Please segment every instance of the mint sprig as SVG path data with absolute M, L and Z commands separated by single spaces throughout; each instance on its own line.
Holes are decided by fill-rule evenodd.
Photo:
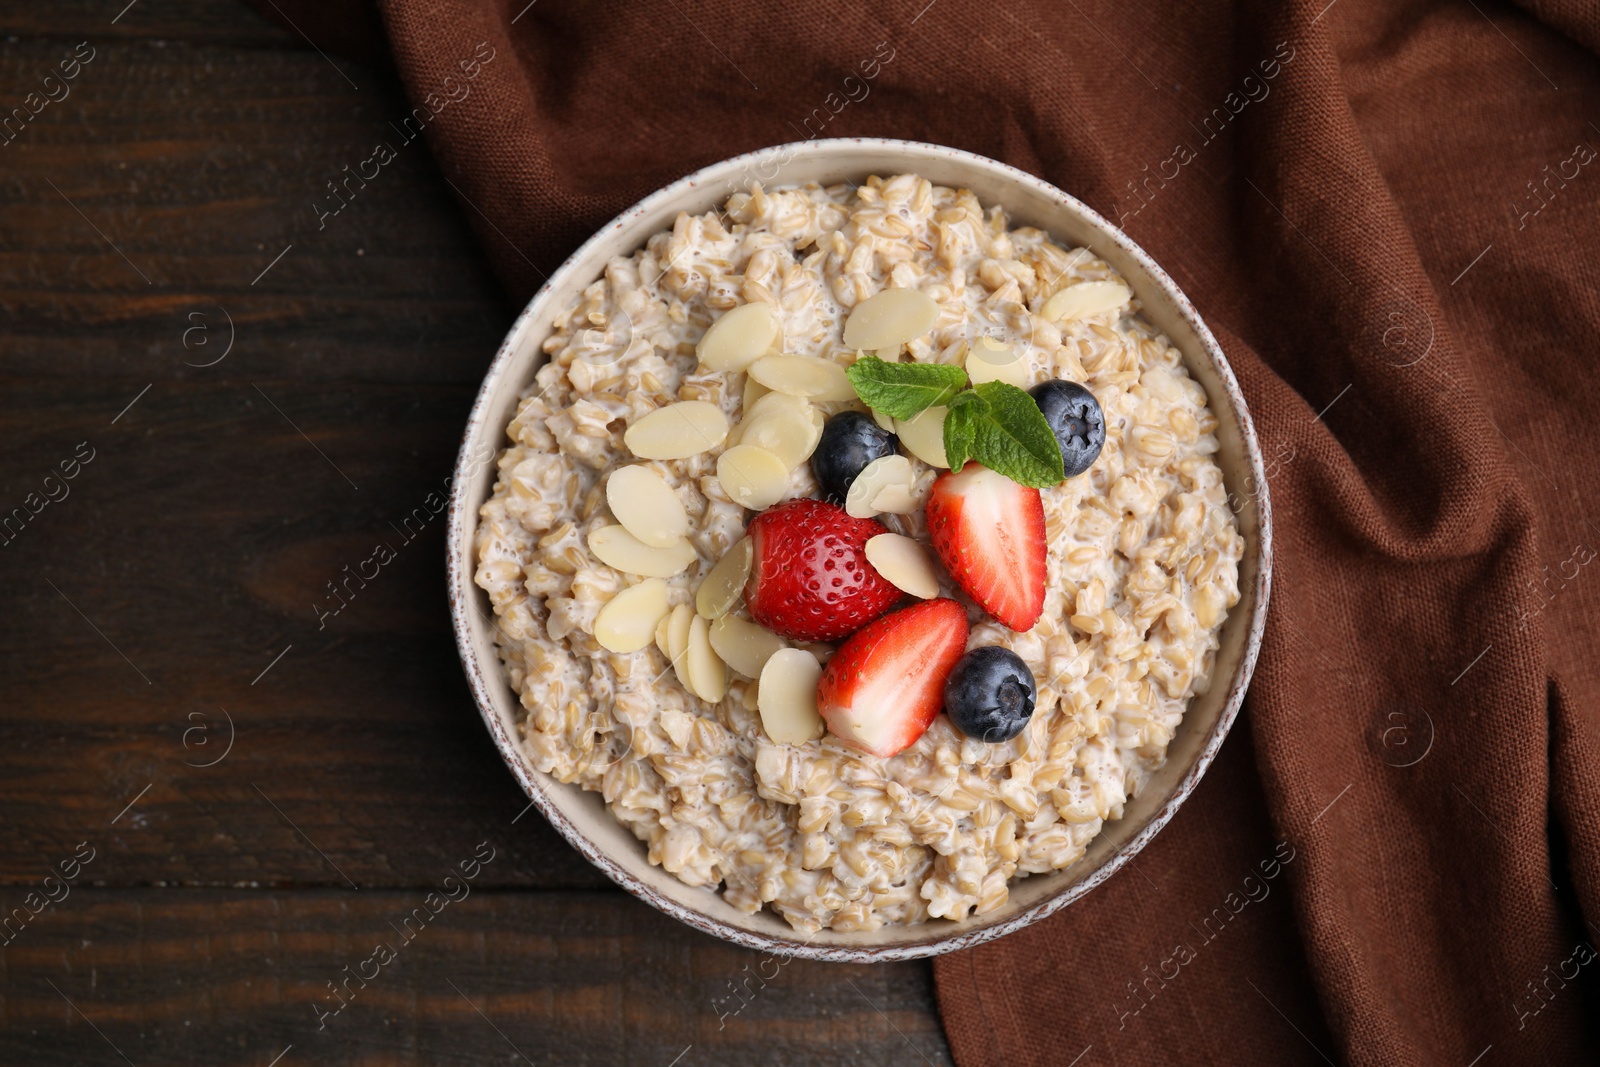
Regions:
M 959 470 L 973 454 L 978 420 L 986 405 L 974 390 L 966 390 L 956 396 L 950 403 L 943 429 L 943 438 L 947 460 L 952 470 Z
M 890 363 L 877 357 L 862 357 L 847 369 L 847 375 L 857 394 L 869 407 L 897 419 L 910 419 L 930 407 L 949 403 L 966 384 L 967 376 L 962 368 L 947 364 L 925 363 Z
M 1022 485 L 1041 488 L 1057 485 L 1065 479 L 1063 460 L 1057 438 L 1031 395 L 1011 384 L 996 381 L 985 383 L 958 397 L 950 412 L 957 422 L 953 432 L 950 417 L 946 418 L 944 435 L 947 455 L 953 469 L 959 469 L 950 447 L 955 445 L 963 463 L 969 457 Z
M 959 470 L 969 458 L 1025 486 L 1043 488 L 1059 484 L 1065 477 L 1059 442 L 1032 397 L 1016 386 L 996 381 L 965 390 L 966 371 L 952 365 L 927 363 L 889 363 L 875 357 L 863 357 L 847 370 L 849 378 L 861 400 L 875 410 L 897 419 L 907 420 L 938 404 L 949 407 L 943 426 L 943 444 L 951 469 Z

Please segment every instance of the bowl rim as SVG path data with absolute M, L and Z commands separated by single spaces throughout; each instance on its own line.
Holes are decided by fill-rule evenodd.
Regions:
M 1265 467 L 1250 411 L 1226 356 L 1185 293 L 1161 266 L 1122 230 L 1086 204 L 1033 174 L 973 152 L 930 143 L 878 137 L 820 138 L 765 147 L 701 167 L 646 196 L 597 229 L 550 274 L 514 320 L 484 376 L 471 408 L 451 477 L 446 540 L 447 590 L 458 654 L 476 705 L 502 758 L 532 803 L 571 846 L 620 886 L 657 909 L 701 931 L 742 946 L 794 957 L 839 962 L 884 962 L 932 956 L 985 943 L 1035 923 L 1092 891 L 1134 858 L 1174 816 L 1208 770 L 1237 717 L 1259 656 L 1270 597 L 1272 566 L 1272 513 Z M 618 228 L 707 182 L 750 173 L 755 164 L 828 151 L 841 144 L 883 153 L 886 158 L 931 153 L 998 174 L 1059 202 L 1085 220 L 1147 272 L 1193 332 L 1222 385 L 1235 416 L 1255 488 L 1251 498 L 1256 508 L 1258 574 L 1239 604 L 1251 612 L 1240 657 L 1218 716 L 1193 762 L 1143 828 L 1121 844 L 1093 871 L 1007 919 L 978 927 L 928 924 L 928 938 L 880 945 L 817 944 L 797 931 L 792 938 L 743 929 L 666 897 L 600 848 L 554 803 L 516 739 L 505 730 L 494 708 L 490 685 L 507 685 L 501 663 L 482 664 L 474 653 L 473 608 L 459 592 L 470 579 L 460 547 L 472 552 L 480 502 L 466 499 L 473 475 L 484 460 L 471 446 L 484 427 L 491 390 L 510 369 L 523 334 L 553 289 L 588 251 Z M 494 457 L 504 449 L 503 441 L 494 440 Z

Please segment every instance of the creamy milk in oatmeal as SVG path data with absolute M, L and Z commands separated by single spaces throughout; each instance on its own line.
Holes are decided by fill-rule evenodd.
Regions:
M 766 904 L 800 930 L 854 930 L 987 913 L 1005 903 L 1011 880 L 1070 866 L 1160 764 L 1189 699 L 1208 687 L 1223 616 L 1238 601 L 1237 568 L 1244 548 L 1215 463 L 1217 421 L 1174 348 L 1148 325 L 1116 272 L 1086 249 L 1066 249 L 963 192 L 907 174 L 886 180 L 736 193 L 720 212 L 680 217 L 633 256 L 617 258 L 555 322 L 544 365 L 521 401 L 476 535 L 477 581 L 493 602 L 499 651 L 524 710 L 521 740 L 532 763 L 559 780 L 601 793 L 613 814 L 647 844 L 650 861 L 752 913 Z M 966 647 L 1002 645 L 1019 655 L 1038 685 L 1033 716 L 1017 736 L 994 744 L 962 735 L 942 713 L 911 746 L 886 758 L 857 751 L 807 718 L 797 733 L 765 722 L 756 683 L 775 648 L 803 664 L 826 663 L 840 642 L 785 640 L 755 628 L 732 585 L 708 613 L 697 593 L 763 508 L 822 493 L 802 452 L 817 446 L 804 428 L 721 464 L 741 439 L 741 419 L 771 391 L 756 375 L 796 393 L 815 424 L 863 405 L 809 360 L 847 366 L 872 354 L 890 361 L 964 365 L 974 381 L 1001 380 L 1026 388 L 1053 378 L 1086 385 L 1104 412 L 1104 445 L 1088 471 L 1040 491 L 1047 549 L 1043 609 L 1032 629 L 1018 633 L 980 609 L 930 554 L 883 570 L 897 586 L 956 599 L 972 625 Z M 935 431 L 877 417 L 900 432 L 904 486 L 873 498 L 886 528 L 929 545 L 923 507 L 944 456 Z M 886 290 L 917 290 L 937 304 L 936 322 L 907 342 L 861 353 L 843 342 L 851 310 Z M 744 305 L 763 305 L 745 318 L 780 327 L 771 353 L 808 362 L 763 361 L 769 372 L 709 367 L 696 351 L 711 324 Z M 692 454 L 638 424 L 653 412 L 689 400 L 703 404 L 677 409 L 704 439 Z M 632 537 L 634 511 L 665 517 L 655 545 Z

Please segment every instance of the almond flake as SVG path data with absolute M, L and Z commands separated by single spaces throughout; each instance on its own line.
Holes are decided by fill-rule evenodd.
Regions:
M 726 667 L 709 642 L 707 619 L 695 614 L 691 620 L 686 649 L 686 667 L 692 692 L 706 702 L 714 704 L 722 701 L 727 689 Z
M 1019 355 L 1014 348 L 987 337 L 980 337 L 969 347 L 965 365 L 971 385 L 975 386 L 992 381 L 1000 381 L 1026 390 L 1031 383 L 1028 365 Z
M 620 468 L 612 472 L 607 481 L 606 494 L 608 505 L 620 524 L 645 545 L 660 548 L 669 548 L 684 540 L 689 532 L 689 517 L 678 496 L 657 473 L 644 466 L 635 465 Z
M 721 454 L 717 464 L 718 479 L 730 499 L 744 507 L 754 510 L 761 510 L 777 503 L 788 489 L 792 470 L 779 456 L 764 448 L 740 443 Z
M 623 589 L 602 606 L 595 619 L 593 634 L 599 644 L 609 651 L 620 654 L 636 652 L 650 645 L 658 623 L 668 615 L 668 587 L 661 578 L 648 578 L 639 583 Z
M 769 405 L 752 417 L 746 419 L 739 425 L 739 443 L 764 448 L 778 456 L 791 471 L 808 459 L 820 440 L 821 431 L 813 414 L 815 410 L 809 402 L 800 398 L 777 393 L 768 395 L 785 397 L 790 403 Z
M 634 455 L 644 459 L 666 460 L 683 459 L 716 447 L 726 438 L 729 428 L 728 420 L 719 407 L 706 401 L 684 401 L 669 404 L 647 414 L 630 425 L 624 435 L 624 442 Z
M 760 626 L 739 616 L 729 614 L 717 619 L 710 625 L 709 636 L 712 647 L 725 662 L 739 674 L 758 680 L 766 663 L 773 654 L 787 647 L 783 639 Z
M 909 514 L 917 510 L 920 505 L 914 493 L 914 483 L 893 483 L 883 487 L 871 501 L 871 507 L 879 513 Z
M 610 525 L 595 530 L 588 535 L 588 548 L 601 562 L 619 571 L 648 577 L 669 578 L 679 574 L 694 562 L 697 557 L 694 548 L 685 539 L 670 547 L 660 548 L 647 545 L 640 541 L 621 525 Z
M 657 623 L 654 638 L 656 646 L 663 656 L 667 657 L 670 662 L 670 654 L 668 638 L 668 627 L 673 614 L 669 610 Z
M 780 744 L 801 744 L 823 736 L 824 725 L 817 710 L 815 689 L 823 671 L 815 656 L 802 649 L 787 648 L 773 653 L 762 670 L 758 685 L 758 707 L 764 729 L 771 740 Z
M 908 494 L 915 476 L 909 460 L 903 456 L 897 454 L 880 457 L 864 467 L 852 482 L 847 493 L 845 508 L 848 514 L 856 518 L 868 518 L 878 513 L 874 503 L 886 489 L 896 486 L 904 486 Z
M 812 407 L 809 401 L 804 398 L 770 390 L 756 382 L 754 378 L 747 376 L 746 382 L 755 384 L 762 392 L 742 408 L 740 421 L 733 426 L 725 442 L 727 448 L 743 442 L 743 436 L 752 424 L 765 417 L 778 411 L 787 411 L 792 409 L 794 413 L 809 413 Z
M 868 561 L 883 577 L 902 591 L 923 599 L 930 599 L 938 596 L 939 591 L 937 574 L 926 550 L 916 541 L 909 537 L 894 533 L 883 533 L 868 539 L 863 548 Z
M 687 651 L 690 628 L 694 613 L 687 604 L 679 604 L 674 609 L 669 619 L 667 639 L 668 647 L 668 655 L 680 684 L 686 689 L 690 689 L 687 672 Z
M 737 541 L 704 578 L 696 593 L 696 609 L 701 616 L 714 621 L 724 616 L 742 595 L 752 566 L 752 542 L 746 537 Z
M 746 423 L 780 409 L 788 409 L 809 414 L 815 409 L 807 399 L 781 392 L 767 391 L 760 396 L 743 412 L 742 419 Z
M 889 349 L 909 342 L 930 331 L 939 318 L 940 310 L 938 303 L 921 291 L 913 289 L 887 289 L 856 305 L 846 321 L 843 332 L 843 343 L 848 347 L 860 349 Z
M 699 342 L 697 352 L 700 363 L 710 370 L 724 372 L 744 371 L 756 360 L 781 346 L 782 335 L 781 326 L 772 308 L 764 303 L 750 303 L 731 309 L 710 326 Z
M 935 406 L 926 409 L 910 420 L 895 420 L 896 432 L 901 442 L 913 455 L 932 466 L 942 468 L 949 468 L 943 441 L 943 427 L 948 408 L 944 406 Z
M 742 387 L 741 412 L 747 417 L 755 403 L 763 396 L 768 394 L 770 390 L 747 374 Z
M 1041 316 L 1052 322 L 1063 322 L 1099 314 L 1117 309 L 1129 303 L 1133 294 L 1126 285 L 1116 281 L 1089 281 L 1068 286 L 1058 291 L 1047 300 L 1040 311 Z
M 856 394 L 843 367 L 831 360 L 813 357 L 786 355 L 773 355 L 760 358 L 748 368 L 750 375 L 773 391 L 824 401 L 840 401 L 855 400 Z

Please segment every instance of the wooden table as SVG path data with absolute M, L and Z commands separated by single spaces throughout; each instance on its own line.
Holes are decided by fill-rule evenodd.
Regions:
M 325 57 L 230 0 L 53 0 L 0 13 L 0 110 L 40 108 L 0 133 L 0 344 L 3 355 L 0 557 L 4 587 L 0 807 L 0 1062 L 7 1064 L 648 1064 L 948 1063 L 927 965 L 849 966 L 767 960 L 691 931 L 611 886 L 528 808 L 487 737 L 463 680 L 447 620 L 441 519 L 403 545 L 392 526 L 446 480 L 473 393 L 514 313 L 420 141 L 320 230 L 312 207 L 328 178 L 365 156 L 404 101 L 394 76 Z M 385 538 L 399 555 L 337 615 L 319 621 L 314 605 Z M 445 881 L 476 853 L 493 856 L 470 882 Z M 44 80 L 76 58 L 72 81 Z

